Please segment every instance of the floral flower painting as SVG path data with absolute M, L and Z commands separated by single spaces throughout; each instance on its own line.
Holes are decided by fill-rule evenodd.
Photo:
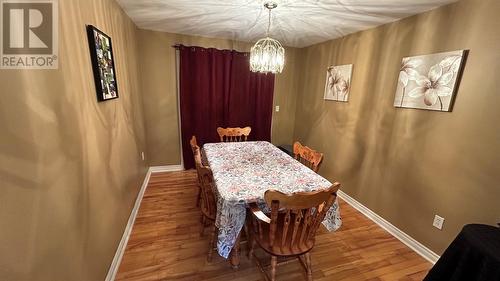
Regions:
M 348 101 L 349 94 L 351 81 L 352 70 L 353 64 L 348 65 L 332 66 L 328 67 L 327 71 L 325 87 L 324 98 L 326 100 L 330 100 L 346 102 Z
M 467 51 L 465 50 L 455 51 L 403 58 L 401 63 L 394 104 L 395 107 L 411 108 L 441 111 L 451 111 L 454 98 L 457 90 Z

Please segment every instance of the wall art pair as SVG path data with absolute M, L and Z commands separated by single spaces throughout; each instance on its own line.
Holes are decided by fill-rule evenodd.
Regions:
M 403 58 L 401 63 L 395 97 L 394 103 L 394 107 L 422 109 L 440 111 L 451 111 L 458 88 L 468 51 L 466 50 L 460 50 L 456 51 L 408 57 Z M 327 71 L 324 99 L 329 100 L 348 102 L 350 83 L 352 80 L 352 72 L 353 64 L 348 65 L 330 66 Z

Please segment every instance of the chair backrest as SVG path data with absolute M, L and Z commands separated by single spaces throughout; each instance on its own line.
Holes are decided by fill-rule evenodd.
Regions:
M 195 162 L 195 168 L 197 164 L 196 162 L 197 160 L 196 158 L 196 154 L 199 153 L 201 154 L 200 148 L 197 144 L 197 140 L 194 134 L 190 140 L 190 144 L 192 151 Z M 198 173 L 198 184 L 201 185 L 201 180 Z M 201 157 L 200 158 L 201 160 Z M 200 163 L 201 165 L 201 162 Z
M 247 141 L 248 136 L 249 136 L 251 131 L 251 127 L 246 127 L 242 128 L 238 127 L 232 128 L 226 128 L 218 127 L 217 130 L 221 142 L 238 142 Z
M 293 146 L 293 150 L 294 158 L 311 169 L 315 172 L 318 172 L 319 168 L 320 165 L 323 159 L 323 153 L 318 152 L 306 146 L 303 146 L 300 142 L 296 141 Z
M 278 247 L 283 251 L 290 251 L 291 255 L 295 251 L 313 248 L 316 232 L 336 198 L 336 193 L 341 185 L 336 182 L 329 188 L 325 190 L 313 192 L 300 192 L 289 195 L 275 190 L 270 190 L 266 191 L 264 197 L 267 204 L 271 208 L 269 234 L 269 242 L 271 247 Z M 277 241 L 281 244 L 276 245 Z M 281 235 L 281 237 L 276 236 Z
M 202 200 L 201 207 L 203 213 L 208 217 L 215 220 L 216 214 L 216 197 L 214 192 L 215 188 L 212 171 L 209 167 L 202 164 L 200 149 L 196 146 L 194 150 L 194 156 L 197 173 L 200 186 L 201 190 L 201 196 Z
M 193 157 L 195 153 L 195 149 L 197 146 L 199 150 L 199 145 L 198 147 L 196 136 L 193 135 L 189 142 L 193 153 Z

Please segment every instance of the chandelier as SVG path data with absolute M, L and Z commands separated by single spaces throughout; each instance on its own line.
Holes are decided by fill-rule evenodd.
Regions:
M 270 37 L 269 36 L 270 29 L 271 23 L 271 10 L 277 7 L 277 4 L 274 2 L 265 2 L 264 7 L 268 9 L 269 13 L 268 26 L 267 30 L 266 37 L 261 39 L 257 41 L 250 51 L 250 70 L 253 72 L 269 73 L 267 72 L 276 73 L 281 73 L 283 69 L 284 65 L 285 55 L 284 57 L 285 52 L 280 42 Z

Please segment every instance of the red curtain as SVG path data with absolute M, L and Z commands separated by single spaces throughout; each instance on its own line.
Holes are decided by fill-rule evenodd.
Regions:
M 249 67 L 249 54 L 230 50 L 219 50 L 210 48 L 178 46 L 180 53 L 180 100 L 181 122 L 184 166 L 189 169 L 194 167 L 194 162 L 188 140 L 194 135 L 197 137 L 199 145 L 210 142 L 218 142 L 219 138 L 216 131 L 216 127 L 240 127 L 251 126 L 252 130 L 249 139 L 270 141 L 274 84 L 274 74 L 265 74 L 250 72 Z

